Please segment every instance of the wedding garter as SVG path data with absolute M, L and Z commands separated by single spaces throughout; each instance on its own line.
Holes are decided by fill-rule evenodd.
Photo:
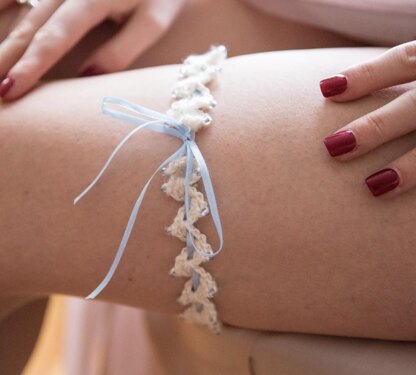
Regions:
M 169 179 L 161 186 L 161 190 L 179 202 L 184 202 L 171 224 L 165 228 L 165 233 L 175 236 L 186 243 L 177 257 L 169 275 L 175 277 L 189 277 L 177 302 L 188 307 L 179 315 L 181 319 L 208 327 L 213 334 L 221 333 L 221 326 L 214 303 L 209 300 L 217 293 L 218 287 L 212 276 L 201 265 L 219 253 L 223 247 L 223 234 L 213 188 L 206 163 L 195 141 L 195 132 L 211 124 L 212 118 L 206 111 L 215 107 L 216 103 L 207 84 L 216 78 L 217 74 L 221 69 L 219 65 L 227 56 L 227 50 L 223 45 L 211 47 L 209 51 L 201 55 L 191 55 L 185 59 L 179 74 L 179 79 L 172 91 L 173 101 L 167 113 L 163 114 L 119 98 L 105 97 L 102 104 L 102 112 L 118 119 L 132 123 L 136 126 L 116 147 L 97 176 L 85 190 L 74 201 L 74 205 L 96 184 L 114 157 L 132 135 L 144 128 L 176 137 L 183 140 L 183 145 L 161 164 L 146 183 L 133 208 L 115 258 L 107 274 L 94 291 L 85 298 L 93 299 L 104 289 L 111 279 L 119 263 L 125 249 L 146 190 L 156 173 L 160 172 Z M 198 219 L 211 214 L 220 242 L 219 248 L 214 252 L 205 235 L 198 230 L 194 225 Z M 198 191 L 196 185 L 201 177 L 207 197 L 207 202 L 202 192 Z

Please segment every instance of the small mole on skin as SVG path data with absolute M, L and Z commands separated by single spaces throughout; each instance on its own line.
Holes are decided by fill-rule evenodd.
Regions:
M 130 275 L 128 278 L 128 281 L 133 281 L 133 279 Z
M 256 375 L 255 371 L 254 370 L 254 361 L 252 356 L 249 356 L 248 359 L 249 374 L 252 375 Z

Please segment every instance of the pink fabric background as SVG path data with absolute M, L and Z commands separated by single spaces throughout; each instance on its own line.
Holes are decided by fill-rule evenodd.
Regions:
M 222 335 L 215 336 L 202 327 L 183 322 L 174 316 L 150 312 L 135 308 L 98 301 L 86 301 L 80 298 L 70 298 L 68 300 L 66 328 L 66 347 L 64 358 L 65 375 L 281 375 L 416 375 L 416 342 L 406 342 L 305 334 L 267 332 L 235 328 L 224 324 Z
M 317 26 L 378 45 L 390 46 L 416 39 L 416 0 L 410 0 L 244 0 L 252 5 L 272 14 L 311 25 Z

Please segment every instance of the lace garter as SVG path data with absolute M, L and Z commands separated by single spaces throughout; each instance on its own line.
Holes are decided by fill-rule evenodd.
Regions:
M 223 45 L 212 46 L 207 53 L 199 55 L 191 55 L 185 59 L 179 73 L 179 79 L 172 91 L 173 101 L 167 113 L 163 114 L 119 98 L 105 97 L 102 104 L 102 112 L 120 120 L 127 121 L 137 126 L 127 134 L 114 150 L 97 176 L 79 196 L 74 199 L 74 205 L 96 184 L 114 157 L 133 134 L 144 128 L 182 139 L 184 144 L 161 164 L 146 183 L 133 208 L 115 258 L 107 274 L 95 290 L 88 295 L 85 299 L 94 299 L 107 285 L 115 272 L 125 249 L 146 191 L 155 174 L 159 172 L 168 179 L 160 186 L 162 191 L 177 201 L 184 203 L 179 209 L 172 223 L 165 228 L 165 233 L 176 237 L 186 243 L 177 257 L 169 275 L 173 277 L 187 277 L 182 293 L 176 301 L 182 305 L 189 306 L 178 316 L 184 320 L 208 327 L 213 334 L 221 333 L 221 324 L 214 304 L 211 300 L 219 289 L 212 276 L 201 265 L 219 253 L 223 247 L 223 234 L 214 192 L 206 163 L 195 141 L 195 133 L 202 128 L 210 125 L 213 118 L 206 112 L 215 107 L 216 103 L 207 84 L 214 80 L 221 69 L 220 64 L 227 56 L 227 50 Z M 198 219 L 211 214 L 220 242 L 219 249 L 214 252 L 205 235 L 194 226 Z M 202 179 L 207 199 L 197 188 L 197 184 Z

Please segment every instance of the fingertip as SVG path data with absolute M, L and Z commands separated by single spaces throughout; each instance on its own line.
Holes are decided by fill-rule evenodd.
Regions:
M 3 97 L 4 100 L 14 100 L 20 98 L 33 88 L 39 80 L 41 71 L 40 73 L 41 62 L 31 59 L 22 59 L 12 67 L 8 73 L 6 78 L 10 78 L 12 81 L 12 83 Z
M 0 83 L 0 98 L 5 99 L 7 99 L 6 96 L 10 91 L 14 85 L 15 83 L 15 82 L 14 78 L 9 75 L 7 75 Z
M 17 74 L 10 72 L 3 80 L 0 84 L 0 97 L 3 102 L 13 101 L 21 97 L 27 93 L 31 88 L 33 84 L 26 83 L 23 77 Z
M 12 101 L 19 98 L 25 94 L 28 89 L 24 83 L 22 86 L 23 79 L 15 74 L 9 73 L 0 84 L 0 99 L 4 102 Z
M 80 73 L 76 76 L 81 77 L 87 77 L 91 76 L 102 75 L 107 73 L 104 68 L 103 68 L 97 64 L 90 64 L 85 67 L 86 68 L 81 69 Z
M 342 156 L 344 158 L 339 158 L 339 160 L 345 159 L 346 154 L 351 157 L 351 152 L 357 148 L 357 141 L 355 136 L 351 129 L 346 129 L 348 130 L 339 131 L 326 137 L 323 142 L 330 156 L 334 157 L 338 157 Z
M 348 84 L 347 77 L 343 74 L 339 74 L 332 76 L 328 77 L 320 81 L 320 87 L 322 95 L 326 98 L 332 97 L 343 93 L 347 90 Z
M 400 185 L 401 179 L 398 173 L 395 169 L 391 168 L 384 168 L 369 176 L 364 180 L 369 190 L 374 197 L 378 197 L 382 195 L 385 195 L 386 197 L 395 195 L 391 193 Z M 384 194 L 392 192 L 388 195 Z

